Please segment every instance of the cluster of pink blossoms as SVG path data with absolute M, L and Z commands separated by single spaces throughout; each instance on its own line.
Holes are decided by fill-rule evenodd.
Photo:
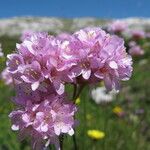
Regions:
M 22 95 L 19 96 L 16 101 L 19 103 L 25 102 L 26 100 L 26 104 L 21 108 L 17 110 L 12 112 L 9 116 L 11 119 L 13 124 L 11 129 L 15 131 L 20 130 L 20 135 L 21 139 L 23 139 L 28 136 L 30 136 L 32 140 L 32 149 L 39 150 L 43 149 L 42 148 L 42 147 L 47 146 L 51 143 L 51 144 L 55 144 L 57 150 L 58 148 L 59 150 L 59 141 L 58 137 L 62 134 L 68 133 L 71 137 L 74 133 L 73 127 L 74 125 L 74 113 L 76 112 L 76 108 L 73 104 L 66 101 L 64 96 L 52 95 L 52 94 L 48 96 L 44 96 L 38 97 L 41 95 L 36 95 L 38 93 L 32 93 L 35 94 L 34 97 L 31 92 L 31 99 L 29 95 L 27 96 L 21 97 Z M 36 99 L 36 97 L 39 101 L 41 97 L 41 101 L 40 103 L 34 102 Z
M 112 23 L 108 25 L 108 31 L 111 32 L 116 33 L 120 33 L 127 30 L 128 28 L 128 24 L 126 22 L 119 20 L 115 20 L 117 21 L 110 22 Z
M 130 78 L 132 71 L 132 59 L 126 52 L 123 39 L 116 36 L 115 35 L 111 36 L 99 28 L 85 28 L 71 35 L 67 34 L 61 34 L 56 37 L 49 35 L 46 33 L 31 33 L 27 34 L 22 37 L 22 43 L 16 45 L 16 53 L 8 55 L 7 69 L 12 78 L 16 88 L 17 95 L 14 99 L 14 101 L 19 107 L 17 111 L 13 111 L 10 115 L 13 124 L 12 127 L 13 130 L 20 130 L 21 135 L 25 134 L 30 135 L 33 141 L 33 149 L 36 149 L 44 144 L 54 143 L 59 148 L 58 136 L 65 133 L 71 135 L 75 134 L 73 129 L 75 124 L 74 116 L 77 109 L 75 105 L 67 100 L 67 95 L 65 92 L 65 84 L 81 85 L 92 84 L 104 81 L 106 87 L 109 91 L 113 89 L 119 90 L 120 86 L 120 80 L 127 80 Z
M 59 136 L 66 133 L 70 135 L 71 137 L 74 133 L 74 129 L 75 122 L 74 117 L 75 113 L 77 110 L 76 106 L 70 101 L 67 100 L 66 94 L 60 95 L 58 95 L 53 87 L 50 83 L 41 83 L 41 85 L 36 91 L 32 91 L 31 86 L 27 83 L 24 82 L 16 84 L 16 97 L 13 98 L 13 100 L 19 107 L 16 111 L 12 111 L 9 116 L 11 118 L 12 122 L 12 130 L 16 131 L 19 130 L 21 139 L 23 139 L 26 137 L 30 137 L 32 141 L 32 149 L 39 150 L 43 149 L 41 148 L 50 144 L 55 144 L 57 150 L 58 148 L 59 150 Z
M 129 25 L 129 24 L 126 23 L 126 22 L 119 20 L 115 21 L 114 21 L 107 25 L 106 30 L 112 34 L 117 34 L 117 35 L 126 39 L 127 39 L 127 40 L 126 44 L 128 48 L 127 51 L 130 55 L 135 56 L 139 56 L 144 55 L 144 51 L 143 49 L 140 41 L 144 39 L 149 38 L 149 34 L 144 31 L 145 30 L 139 29 L 131 29 Z
M 129 54 L 133 56 L 139 56 L 144 54 L 144 50 L 138 45 L 137 44 L 135 41 L 130 41 L 128 45 L 129 45 Z

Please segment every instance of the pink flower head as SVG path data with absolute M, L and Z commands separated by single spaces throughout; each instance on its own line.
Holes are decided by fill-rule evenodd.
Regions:
M 64 83 L 67 82 L 71 82 L 74 80 L 70 78 L 69 79 L 67 72 L 72 65 L 72 61 L 68 60 L 66 56 L 63 51 L 63 46 L 66 41 L 55 38 L 51 36 L 49 36 L 45 33 L 33 33 L 26 37 L 21 44 L 17 44 L 17 49 L 19 53 L 20 54 L 14 54 L 8 55 L 8 60 L 7 64 L 9 72 L 14 75 L 12 77 L 22 80 L 27 83 L 31 83 L 32 90 L 36 90 L 42 81 L 49 79 L 56 89 L 56 90 L 60 95 L 64 93 Z
M 92 76 L 92 72 L 94 68 L 98 67 L 98 62 L 100 61 L 98 57 L 98 54 L 105 40 L 109 35 L 99 28 L 85 28 L 75 33 L 74 36 L 75 41 L 72 42 L 77 44 L 73 45 L 75 44 L 71 44 L 71 48 L 73 52 L 73 55 L 74 61 L 76 65 L 73 65 L 72 69 L 71 70 L 72 76 L 76 77 L 81 76 L 82 76 L 84 80 L 88 80 Z
M 13 77 L 24 81 L 25 82 L 30 83 L 33 90 L 36 90 L 39 86 L 40 82 L 42 82 L 47 74 L 46 62 L 48 58 L 49 49 L 51 48 L 50 43 L 51 45 L 51 37 L 49 36 L 45 33 L 34 33 L 23 41 L 21 44 L 17 44 L 17 49 L 19 53 L 20 54 L 12 54 L 7 56 L 8 58 L 7 64 L 8 68 L 8 70 L 12 75 L 13 73 Z
M 99 59 L 101 60 L 99 64 L 99 67 L 95 73 L 94 73 L 97 78 L 103 79 L 106 87 L 109 91 L 113 89 L 111 88 L 115 88 L 117 90 L 119 90 L 120 86 L 119 81 L 122 80 L 127 80 L 130 78 L 132 71 L 132 60 L 130 56 L 128 55 L 127 54 L 124 45 L 124 41 L 120 38 L 116 36 L 112 36 L 108 38 L 107 39 L 105 44 L 104 42 L 104 45 L 99 54 Z
M 108 30 L 111 32 L 117 33 L 120 32 L 118 33 L 122 32 L 126 30 L 128 26 L 126 22 L 119 20 L 117 20 L 113 22 L 109 25 Z
M 139 39 L 145 38 L 145 36 L 146 36 L 144 31 L 142 30 L 133 30 L 131 31 L 131 35 L 134 39 L 138 40 Z
M 146 34 L 146 38 L 150 38 L 150 32 L 147 32 Z
M 130 41 L 128 44 L 130 48 L 131 47 L 136 46 L 138 44 L 134 41 Z
M 58 96 L 54 97 L 52 95 L 51 99 L 46 99 L 39 104 L 32 104 L 29 100 L 26 107 L 27 108 L 20 110 L 14 111 L 9 115 L 12 121 L 12 129 L 15 130 L 20 130 L 21 134 L 25 133 L 32 138 L 35 139 L 33 146 L 34 146 L 37 141 L 38 141 L 40 137 L 44 142 L 46 140 L 51 142 L 52 141 L 58 136 L 63 133 L 67 133 L 70 135 L 74 134 L 73 125 L 74 127 L 74 115 L 76 111 L 76 107 L 73 104 L 65 102 L 63 97 Z
M 132 46 L 129 50 L 129 54 L 133 56 L 137 56 L 144 55 L 144 50 L 138 45 L 134 45 L 136 46 Z
M 93 74 L 97 79 L 101 80 L 104 80 L 105 85 L 108 90 L 112 90 L 112 88 L 114 88 L 118 91 L 120 86 L 118 81 L 123 80 L 127 80 L 130 78 L 132 71 L 132 61 L 131 57 L 127 54 L 124 45 L 124 41 L 120 38 L 116 36 L 111 36 L 107 34 L 102 30 L 98 28 L 86 28 L 84 29 L 79 31 L 74 34 L 75 38 L 77 39 L 76 43 L 79 43 L 74 48 L 74 44 L 72 47 L 74 61 L 75 61 L 76 65 L 73 65 L 71 72 L 74 77 L 78 77 L 82 76 L 84 80 L 89 80 L 90 82 L 92 77 L 93 79 Z
M 129 44 L 129 54 L 133 56 L 137 56 L 142 55 L 144 54 L 144 50 L 138 45 L 137 44 L 135 41 L 130 41 Z

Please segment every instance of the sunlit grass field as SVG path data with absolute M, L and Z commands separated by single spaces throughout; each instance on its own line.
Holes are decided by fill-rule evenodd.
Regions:
M 80 104 L 78 104 L 78 113 L 76 118 L 79 118 L 79 125 L 76 127 L 78 148 L 80 150 L 150 150 L 150 46 L 147 45 L 150 41 L 144 41 L 143 44 L 145 48 L 145 55 L 133 58 L 134 64 L 134 68 L 133 75 L 130 81 L 123 83 L 122 81 L 122 89 L 113 102 L 106 104 L 97 105 L 90 97 L 89 86 L 84 89 L 80 98 L 81 100 Z M 17 137 L 17 133 L 11 131 L 10 125 L 10 121 L 7 115 L 12 111 L 14 107 L 11 101 L 12 96 L 14 96 L 14 92 L 11 87 L 7 86 L 0 80 L 0 150 L 30 150 L 30 143 L 27 141 L 19 142 Z M 15 45 L 19 38 L 0 37 L 0 43 L 2 43 L 5 56 L 15 50 Z M 105 137 L 99 140 L 94 140 L 89 137 L 88 136 L 86 131 L 90 129 L 95 129 L 103 131 L 105 133 Z M 71 136 L 66 136 L 64 142 L 64 150 L 73 150 L 73 142 Z M 112 110 L 117 106 L 121 107 L 124 113 L 124 116 L 120 117 L 115 114 Z M 0 71 L 2 71 L 5 66 L 5 59 L 1 57 L 0 62 Z M 144 111 L 141 113 L 136 113 L 137 111 L 142 109 Z M 84 111 L 86 111 L 86 116 Z

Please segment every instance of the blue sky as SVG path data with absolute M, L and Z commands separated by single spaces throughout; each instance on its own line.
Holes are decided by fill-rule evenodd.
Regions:
M 65 17 L 69 18 L 76 17 L 89 17 L 110 18 L 114 18 L 135 17 L 150 17 L 150 0 L 1 0 L 0 5 L 0 18 L 12 17 L 17 16 L 48 16 Z

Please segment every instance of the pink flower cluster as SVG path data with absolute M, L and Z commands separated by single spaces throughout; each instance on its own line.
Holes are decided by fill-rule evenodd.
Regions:
M 47 99 L 42 98 L 44 99 L 39 103 L 34 103 L 29 100 L 31 99 L 26 99 L 26 107 L 12 112 L 9 116 L 11 119 L 13 124 L 12 126 L 12 130 L 16 130 L 14 131 L 20 130 L 20 134 L 23 138 L 26 136 L 30 136 L 32 139 L 32 144 L 33 142 L 32 148 L 37 150 L 38 149 L 40 150 L 44 145 L 48 147 L 49 143 L 55 144 L 57 149 L 59 149 L 59 144 L 58 137 L 60 134 L 67 133 L 71 136 L 74 134 L 73 125 L 74 127 L 74 114 L 76 111 L 76 107 L 71 103 L 69 103 L 65 101 L 63 96 L 59 97 L 59 96 L 50 95 Z M 47 141 L 45 144 L 43 140 Z M 20 100 L 19 98 L 18 101 Z
M 113 22 L 112 23 L 107 25 L 107 27 L 106 27 L 109 32 L 113 34 L 117 34 L 117 35 L 126 39 L 127 39 L 127 41 L 126 45 L 128 45 L 127 53 L 128 51 L 130 55 L 135 56 L 140 56 L 144 54 L 144 50 L 142 49 L 141 42 L 140 42 L 142 39 L 149 38 L 148 32 L 147 34 L 144 30 L 140 29 L 134 29 L 130 28 L 129 24 L 126 23 L 126 22 L 119 20 Z M 134 46 L 133 44 L 134 42 Z
M 119 20 L 115 20 L 117 21 L 113 21 L 110 25 L 109 23 L 108 30 L 109 31 L 115 33 L 119 33 L 124 31 L 128 29 L 128 24 L 126 22 Z
M 50 144 L 55 144 L 57 150 L 58 148 L 59 150 L 59 136 L 68 133 L 71 137 L 74 133 L 74 128 L 73 130 L 75 123 L 74 116 L 77 109 L 73 102 L 67 100 L 67 96 L 66 94 L 60 95 L 57 94 L 54 88 L 50 82 L 45 81 L 41 83 L 37 90 L 33 91 L 29 83 L 21 82 L 16 82 L 15 88 L 16 90 L 16 97 L 13 98 L 13 100 L 19 107 L 16 111 L 12 111 L 12 113 L 8 116 L 11 118 L 12 122 L 12 130 L 16 131 L 19 130 L 21 139 L 23 139 L 26 137 L 30 137 L 32 141 L 32 149 L 39 150 L 43 147 L 46 146 L 46 147 Z
M 146 37 L 145 32 L 142 30 L 135 30 L 131 31 L 131 33 L 132 37 L 136 40 L 141 39 Z
M 75 33 L 71 36 L 66 39 L 60 38 L 56 38 L 45 33 L 36 33 L 26 37 L 22 43 L 17 45 L 17 53 L 12 54 L 8 55 L 8 60 L 7 62 L 8 70 L 12 75 L 15 79 L 21 82 L 25 82 L 31 84 L 32 90 L 35 91 L 43 81 L 48 80 L 52 83 L 56 91 L 60 95 L 64 93 L 64 88 L 66 83 L 72 83 L 91 82 L 104 80 L 107 89 L 110 90 L 113 88 L 118 89 L 119 80 L 126 80 L 130 78 L 132 70 L 132 61 L 130 56 L 126 53 L 123 39 L 116 36 L 111 36 L 104 31 L 98 28 L 86 28 Z
M 144 55 L 144 50 L 138 45 L 137 44 L 135 41 L 130 41 L 129 44 L 129 48 L 130 46 L 129 50 L 129 54 L 131 54 L 133 56 L 137 56 Z
M 8 55 L 7 69 L 12 78 L 16 88 L 16 96 L 13 101 L 19 106 L 18 111 L 13 111 L 10 115 L 13 124 L 12 127 L 13 130 L 19 130 L 21 135 L 30 135 L 33 142 L 33 149 L 36 149 L 44 144 L 54 143 L 59 149 L 58 136 L 67 133 L 71 135 L 75 134 L 73 129 L 75 124 L 74 115 L 77 110 L 76 106 L 67 100 L 67 95 L 65 92 L 65 85 L 68 84 L 81 85 L 97 83 L 103 80 L 108 91 L 113 89 L 119 90 L 120 86 L 120 80 L 127 80 L 130 78 L 132 71 L 132 59 L 126 52 L 123 39 L 116 36 L 111 36 L 99 28 L 85 28 L 71 35 L 67 34 L 61 34 L 56 37 L 49 35 L 46 33 L 29 33 L 22 36 L 22 43 L 16 45 L 16 53 Z M 47 143 L 43 142 L 47 140 Z

